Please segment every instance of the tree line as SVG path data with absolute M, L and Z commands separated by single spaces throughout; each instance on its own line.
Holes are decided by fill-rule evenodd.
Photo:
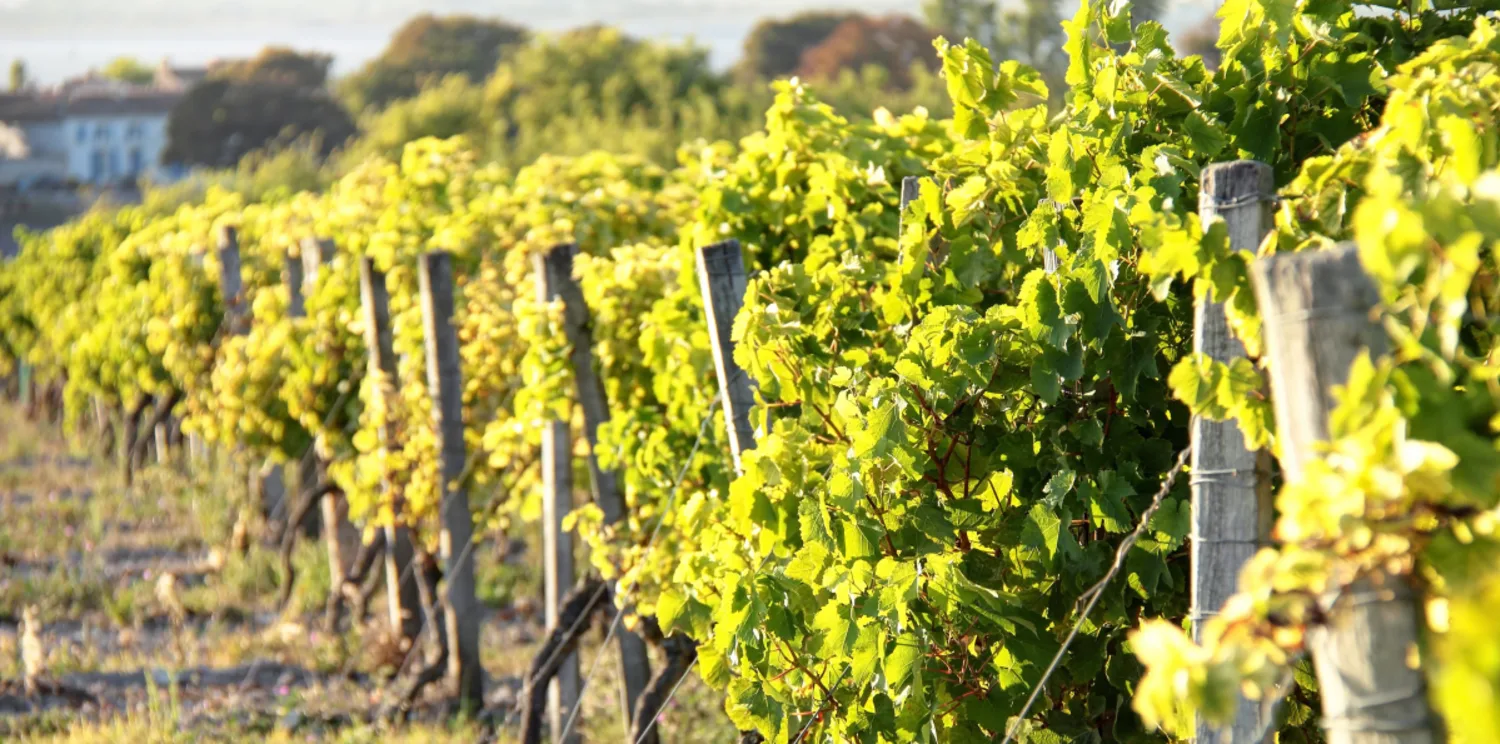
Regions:
M 745 38 L 741 59 L 728 70 L 714 70 L 704 47 L 637 39 L 609 26 L 590 25 L 555 34 L 541 34 L 498 18 L 420 15 L 396 30 L 384 52 L 341 80 L 330 79 L 331 55 L 271 46 L 252 58 L 215 65 L 207 78 L 192 88 L 171 115 L 165 161 L 218 171 L 215 180 L 247 162 L 254 167 L 277 161 L 295 171 L 288 186 L 306 186 L 308 177 L 325 182 L 373 155 L 398 157 L 405 143 L 427 136 L 465 136 L 491 161 L 514 169 L 544 153 L 579 154 L 596 149 L 640 155 L 660 163 L 675 163 L 679 146 L 696 141 L 734 140 L 760 127 L 774 94 L 767 82 L 788 76 L 817 83 L 822 98 L 843 112 L 906 111 L 921 106 L 940 117 L 952 113 L 931 46 L 937 37 L 977 39 L 999 60 L 1012 59 L 1036 68 L 1053 91 L 1062 91 L 1065 66 L 1060 0 L 1033 0 L 1010 10 L 984 0 L 928 0 L 921 19 L 897 14 L 878 16 L 849 11 L 816 10 L 758 23 Z M 134 82 L 149 81 L 151 69 L 138 61 L 122 57 L 99 72 L 104 76 Z M 1188 51 L 1213 48 L 1212 35 L 1198 34 Z M 1153 18 L 1158 10 L 1149 7 L 1139 18 Z

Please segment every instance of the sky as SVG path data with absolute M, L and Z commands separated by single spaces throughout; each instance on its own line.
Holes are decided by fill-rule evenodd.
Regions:
M 496 16 L 542 31 L 559 30 L 594 22 L 612 23 L 639 37 L 678 41 L 690 39 L 710 50 L 714 65 L 726 68 L 738 58 L 744 37 L 758 20 L 819 8 L 852 8 L 874 13 L 902 12 L 920 16 L 920 0 L 314 0 L 0 0 L 0 63 L 8 67 L 12 59 L 23 58 L 33 79 L 47 85 L 101 66 L 117 56 L 128 55 L 153 63 L 165 57 L 180 65 L 199 65 L 216 58 L 250 56 L 270 43 L 334 54 L 334 75 L 346 74 L 380 53 L 394 29 L 411 16 L 423 12 Z M 1164 20 L 1171 31 L 1180 31 L 1208 14 L 1212 0 L 1176 0 Z

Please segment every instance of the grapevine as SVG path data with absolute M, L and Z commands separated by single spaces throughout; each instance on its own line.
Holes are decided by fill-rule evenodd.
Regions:
M 0 267 L 0 373 L 25 360 L 46 383 L 63 386 L 70 418 L 94 403 L 137 414 L 153 402 L 251 463 L 316 459 L 365 531 L 407 525 L 423 553 L 438 553 L 442 488 L 417 277 L 417 258 L 433 250 L 452 254 L 472 516 L 482 537 L 528 528 L 541 515 L 540 434 L 550 419 L 583 429 L 560 306 L 537 298 L 534 259 L 571 243 L 610 416 L 591 455 L 619 474 L 627 515 L 610 525 L 593 503 L 570 515 L 595 572 L 614 585 L 624 624 L 697 644 L 696 667 L 737 727 L 775 742 L 1141 741 L 1189 735 L 1193 715 L 1223 721 L 1240 689 L 1271 695 L 1330 609 L 1314 599 L 1377 572 L 1415 579 L 1423 591 L 1440 713 L 1474 709 L 1474 690 L 1500 689 L 1485 621 L 1500 603 L 1495 576 L 1497 372 L 1495 246 L 1500 239 L 1500 43 L 1486 5 L 1228 0 L 1220 9 L 1219 67 L 1177 52 L 1159 23 L 1133 23 L 1129 3 L 1085 2 L 1067 23 L 1064 107 L 1037 72 L 969 42 L 936 44 L 953 112 L 838 112 L 799 80 L 777 82 L 763 128 L 735 142 L 683 142 L 674 165 L 621 155 L 544 156 L 512 170 L 488 163 L 467 139 L 422 139 L 352 166 L 322 192 L 241 194 L 213 187 L 198 200 L 95 210 L 51 232 L 24 235 L 22 256 Z M 1169 485 L 1193 416 L 1238 422 L 1251 445 L 1279 452 L 1249 266 L 1260 254 L 1327 249 L 1352 239 L 1378 288 L 1393 354 L 1360 362 L 1343 391 L 1331 442 L 1304 479 L 1281 489 L 1276 543 L 1247 564 L 1237 596 L 1193 645 L 1186 631 L 1190 509 L 1186 488 Z M 754 442 L 738 472 L 729 453 L 695 261 L 697 247 L 736 238 L 752 278 L 733 332 L 734 359 L 755 383 Z M 1231 251 L 1223 225 L 1198 220 L 1199 176 L 1207 165 L 1239 157 L 1269 163 L 1280 186 L 1275 229 L 1257 253 Z M 396 376 L 369 372 L 359 262 L 382 274 L 389 296 Z M 1247 356 L 1221 363 L 1190 353 L 1195 301 L 1221 301 Z M 239 305 L 221 289 L 217 239 L 232 227 L 243 264 Z M 287 265 L 330 242 L 313 279 L 292 288 Z M 1309 735 L 1313 711 L 1299 701 L 1276 723 L 1287 735 Z M 1494 739 L 1500 723 L 1492 705 L 1460 725 L 1478 740 Z

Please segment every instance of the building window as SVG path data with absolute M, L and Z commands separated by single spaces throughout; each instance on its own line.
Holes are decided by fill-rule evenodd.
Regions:
M 133 139 L 139 139 L 143 133 L 143 125 L 139 122 L 132 122 L 127 125 L 126 132 L 126 137 Z
M 145 170 L 143 154 L 141 149 L 137 147 L 131 149 L 129 155 L 129 175 L 134 176 L 138 176 Z
M 103 123 L 98 123 L 95 127 L 94 135 L 96 140 L 104 140 L 108 138 L 109 133 L 109 129 L 107 125 Z
M 90 182 L 101 182 L 105 179 L 106 159 L 106 153 L 102 150 L 95 150 L 92 154 L 90 166 Z
M 84 144 L 87 140 L 87 125 L 79 124 L 76 130 L 76 140 L 78 144 Z

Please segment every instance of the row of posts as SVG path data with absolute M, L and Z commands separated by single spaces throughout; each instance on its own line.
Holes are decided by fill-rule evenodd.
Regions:
M 1346 382 L 1352 362 L 1367 349 L 1374 359 L 1387 352 L 1388 342 L 1372 311 L 1381 300 L 1351 243 L 1333 250 L 1275 254 L 1251 262 L 1251 276 L 1263 325 L 1264 355 L 1276 418 L 1283 479 L 1295 483 L 1328 437 L 1334 388 Z M 1427 699 L 1424 673 L 1407 662 L 1416 647 L 1420 625 L 1413 590 L 1404 576 L 1370 576 L 1322 599 L 1331 622 L 1310 630 L 1307 643 L 1319 682 L 1323 725 L 1329 744 L 1427 744 L 1435 739 L 1435 720 Z M 1274 515 L 1271 488 L 1273 463 L 1268 453 L 1249 450 L 1236 422 L 1212 422 L 1195 416 L 1191 430 L 1191 617 L 1194 640 L 1203 641 L 1203 626 L 1235 592 L 1240 569 L 1269 538 Z M 1237 161 L 1209 166 L 1202 176 L 1199 205 L 1201 223 L 1224 220 L 1232 249 L 1254 254 L 1273 227 L 1276 198 L 1272 169 L 1262 162 Z M 1222 730 L 1199 721 L 1196 733 L 1199 743 L 1256 743 L 1275 741 L 1274 700 L 1258 704 L 1240 696 L 1233 722 Z M 1224 364 L 1245 356 L 1245 350 L 1229 329 L 1223 304 L 1203 297 L 1195 306 L 1194 350 Z
M 419 277 L 428 373 L 445 487 L 441 504 L 440 550 L 446 587 L 443 635 L 451 641 L 448 675 L 463 705 L 479 705 L 482 694 L 478 662 L 478 617 L 469 547 L 473 528 L 462 478 L 466 461 L 463 438 L 462 386 L 457 337 L 452 324 L 454 304 L 451 256 L 435 251 L 419 258 Z M 573 274 L 574 244 L 563 244 L 535 257 L 536 283 L 540 302 L 562 302 L 578 401 L 583 413 L 592 493 L 608 524 L 624 519 L 626 509 L 617 474 L 601 467 L 596 454 L 598 429 L 610 420 L 604 386 L 594 366 L 590 314 Z M 702 249 L 704 292 L 714 323 L 714 356 L 726 396 L 725 411 L 732 423 L 731 452 L 737 462 L 741 449 L 750 442 L 748 378 L 734 364 L 728 330 L 742 301 L 746 279 L 738 242 L 729 241 Z M 573 442 L 568 421 L 549 421 L 543 437 L 545 602 L 549 629 L 556 625 L 559 602 L 576 578 L 572 540 L 561 526 L 573 503 L 572 462 Z M 359 263 L 361 300 L 371 376 L 378 395 L 395 397 L 397 374 L 385 277 L 368 257 Z M 399 522 L 401 494 L 386 483 L 398 520 L 387 528 L 387 593 L 391 625 L 413 640 L 421 628 L 409 528 Z M 618 635 L 622 680 L 620 707 L 628 721 L 651 677 L 646 644 L 638 634 L 624 629 Z M 291 292 L 290 315 L 303 316 L 303 288 L 315 282 L 320 263 L 330 260 L 334 246 L 324 241 L 303 244 L 301 260 L 288 259 L 286 276 Z M 224 230 L 220 243 L 221 287 L 235 328 L 244 333 L 238 248 L 233 230 Z M 576 655 L 565 664 L 549 691 L 549 722 L 555 735 L 564 729 L 563 716 L 577 705 L 581 686 Z M 329 496 L 324 503 L 325 533 L 335 587 L 342 578 L 340 546 L 330 525 L 338 525 L 336 502 Z M 276 480 L 276 465 L 259 468 L 257 490 L 271 495 L 264 482 Z M 381 446 L 393 446 L 399 435 L 393 418 L 379 433 Z M 303 482 L 316 478 L 304 468 Z M 644 741 L 656 741 L 654 729 Z

